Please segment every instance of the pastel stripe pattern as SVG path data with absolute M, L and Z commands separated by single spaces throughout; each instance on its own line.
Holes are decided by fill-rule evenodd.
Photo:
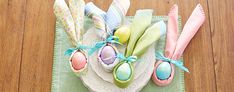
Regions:
M 85 15 L 86 15 L 91 18 L 92 18 L 92 19 L 94 22 L 95 27 L 99 29 L 104 32 L 106 28 L 105 27 L 105 19 L 106 13 L 100 9 L 91 2 L 90 2 L 86 4 L 85 7 Z
M 96 29 L 97 28 L 104 31 L 105 32 L 109 35 L 113 35 L 114 29 L 115 29 L 121 25 L 130 5 L 130 1 L 128 0 L 114 0 L 110 6 L 110 7 L 107 12 L 107 13 L 100 9 L 91 2 L 86 4 L 85 9 L 85 15 L 86 15 L 93 19 Z
M 63 0 L 55 0 L 54 7 L 54 12 L 58 20 L 62 23 L 67 34 L 70 40 L 72 45 L 75 47 L 77 43 L 77 39 L 76 34 L 74 21 L 70 11 L 65 1 Z
M 124 24 L 120 22 L 123 22 L 123 19 L 126 14 L 128 10 L 130 5 L 130 1 L 128 0 L 113 0 L 113 1 L 110 7 L 107 12 L 106 16 L 105 20 L 106 18 L 106 25 L 108 25 L 108 29 L 110 29 L 107 31 L 111 31 L 109 33 L 113 34 L 114 30 L 122 24 Z

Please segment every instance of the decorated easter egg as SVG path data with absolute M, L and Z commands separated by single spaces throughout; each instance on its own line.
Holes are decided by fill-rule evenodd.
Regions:
M 85 66 L 87 62 L 87 60 L 85 56 L 82 52 L 75 52 L 73 55 L 72 59 L 71 57 L 71 62 L 72 66 L 75 70 L 79 70 L 85 67 Z
M 159 79 L 164 80 L 168 79 L 170 77 L 171 73 L 172 70 L 170 65 L 169 62 L 161 62 L 163 63 L 159 64 L 156 70 L 156 74 Z
M 131 74 L 131 68 L 129 64 L 128 63 L 124 63 L 118 67 L 116 71 L 116 76 L 119 80 L 124 81 L 128 80 L 130 78 Z
M 121 27 L 115 31 L 114 36 L 120 37 L 119 38 L 119 42 L 122 43 L 126 43 L 128 40 L 130 36 L 130 28 L 126 26 L 122 26 L 124 27 Z
M 109 45 L 105 46 L 104 46 L 100 54 L 101 59 L 104 63 L 109 65 L 110 64 L 111 64 L 115 61 L 116 57 L 116 53 L 115 49 L 111 46 L 107 46 Z

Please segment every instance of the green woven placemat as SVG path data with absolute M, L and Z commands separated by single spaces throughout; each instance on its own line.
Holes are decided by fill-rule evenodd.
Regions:
M 56 22 L 56 31 L 54 49 L 54 59 L 52 75 L 52 89 L 51 87 L 52 92 L 89 92 L 89 90 L 85 87 L 80 79 L 74 75 L 69 66 L 68 57 L 64 55 L 65 49 L 66 51 L 69 47 L 70 48 L 69 42 L 62 26 L 59 22 Z M 152 80 L 150 80 L 146 86 L 140 91 L 143 92 L 184 92 L 184 72 L 176 67 L 175 77 L 172 83 L 169 85 L 165 87 L 159 87 L 154 84 Z M 157 45 L 155 49 L 158 50 L 164 50 L 165 42 L 165 36 L 164 36 L 160 38 L 161 39 L 157 42 L 156 46 Z M 164 16 L 154 16 L 153 18 L 153 22 L 156 22 L 163 19 L 166 24 L 167 22 L 168 17 Z M 91 20 L 87 18 L 85 18 L 85 30 L 86 30 L 93 26 L 93 24 Z M 179 29 L 181 32 L 181 20 L 179 17 Z M 130 16 L 126 18 L 129 19 L 131 21 L 133 17 Z

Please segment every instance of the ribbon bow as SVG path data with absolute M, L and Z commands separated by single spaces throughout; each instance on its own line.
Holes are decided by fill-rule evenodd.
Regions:
M 96 43 L 94 47 L 90 49 L 89 54 L 90 55 L 92 55 L 95 51 L 99 49 L 108 43 L 118 44 L 122 45 L 119 41 L 119 37 L 115 36 L 109 36 L 105 41 L 101 41 Z
M 78 43 L 76 47 L 74 48 L 70 48 L 65 51 L 65 55 L 70 56 L 74 51 L 79 50 L 83 50 L 91 48 L 88 46 L 83 45 L 79 43 Z
M 131 63 L 136 61 L 137 60 L 137 56 L 132 56 L 126 57 L 122 54 L 118 53 L 117 55 L 117 59 L 118 58 L 122 60 L 127 63 Z
M 164 56 L 161 52 L 157 52 L 156 54 L 156 58 L 159 60 L 166 61 L 164 62 L 169 62 L 175 65 L 181 69 L 187 72 L 189 72 L 189 70 L 185 67 L 183 66 L 183 62 L 180 60 L 173 60 Z

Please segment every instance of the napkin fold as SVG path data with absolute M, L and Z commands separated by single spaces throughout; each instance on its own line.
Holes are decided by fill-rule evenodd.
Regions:
M 96 28 L 100 30 L 100 32 L 105 32 L 105 20 L 106 12 L 105 12 L 99 8 L 95 5 L 94 4 L 93 2 L 90 2 L 86 4 L 85 7 L 85 15 L 86 15 L 91 18 L 92 18 L 93 21 Z
M 125 56 L 127 56 L 127 57 L 132 55 L 132 53 L 136 45 L 136 43 L 141 36 L 142 36 L 146 29 L 151 23 L 152 16 L 153 10 L 147 9 L 143 10 L 138 10 L 135 15 L 132 23 L 130 26 L 131 33 L 129 41 L 127 45 L 127 50 L 126 48 Z
M 156 41 L 163 35 L 166 33 L 166 24 L 162 21 L 155 23 L 145 31 L 145 32 L 140 38 L 137 42 L 134 50 L 132 55 L 135 56 L 140 57 L 147 49 L 152 44 Z
M 176 46 L 179 33 L 178 26 L 178 7 L 177 5 L 173 5 L 168 15 L 168 23 L 167 30 L 168 28 L 166 41 L 165 52 L 165 57 L 170 58 L 171 58 L 174 52 Z
M 172 57 L 172 59 L 179 59 L 183 53 L 188 44 L 193 37 L 204 22 L 205 20 L 205 14 L 203 9 L 201 5 L 202 4 L 198 4 L 194 10 L 193 11 L 189 18 L 185 24 L 181 34 L 179 38 L 178 39 L 176 47 L 174 53 Z
M 68 36 L 73 47 L 75 47 L 77 43 L 78 39 L 77 41 L 75 26 L 73 18 L 69 9 L 65 1 L 63 0 L 55 0 L 54 7 L 54 12 L 57 18 L 62 24 L 63 25 L 66 32 Z
M 84 21 L 84 8 L 85 4 L 84 0 L 68 0 L 69 6 L 69 8 L 71 12 L 74 22 L 76 31 L 76 36 L 78 41 L 80 41 L 81 34 L 84 30 L 83 31 Z
M 113 1 L 108 10 L 106 16 L 106 23 L 107 27 L 109 30 L 107 31 L 111 32 L 109 33 L 113 35 L 114 32 L 116 28 L 117 28 L 123 24 L 124 17 L 126 14 L 128 10 L 130 5 L 130 1 L 128 0 L 113 0 Z
M 100 9 L 91 2 L 87 4 L 86 3 L 85 10 L 85 14 L 92 18 L 92 19 L 94 22 L 95 27 L 101 30 L 102 34 L 106 34 L 105 33 L 107 34 L 100 37 L 105 38 L 106 38 L 106 35 L 113 35 L 115 29 L 124 23 L 121 22 L 123 22 L 124 16 L 125 16 L 130 5 L 130 1 L 128 0 L 113 0 L 112 4 L 111 4 L 109 9 L 108 9 L 107 13 Z

